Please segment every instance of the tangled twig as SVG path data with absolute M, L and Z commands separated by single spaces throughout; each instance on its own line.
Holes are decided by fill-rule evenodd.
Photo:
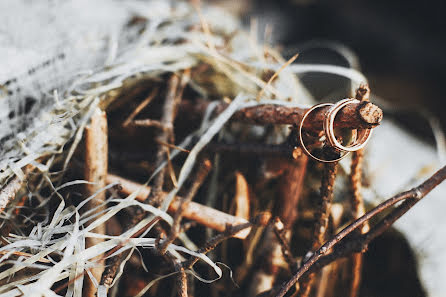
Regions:
M 290 280 L 284 283 L 276 297 L 282 297 L 298 281 L 315 266 L 315 268 L 320 268 L 332 262 L 337 259 L 347 256 L 355 252 L 363 252 L 372 240 L 387 230 L 390 226 L 437 186 L 446 179 L 446 165 L 420 185 L 408 191 L 393 196 L 365 214 L 346 227 L 323 245 L 308 258 Z M 393 210 L 386 216 L 367 233 L 356 237 L 349 237 L 350 239 L 344 241 L 345 238 L 375 216 L 401 201 L 405 201 L 402 204 Z

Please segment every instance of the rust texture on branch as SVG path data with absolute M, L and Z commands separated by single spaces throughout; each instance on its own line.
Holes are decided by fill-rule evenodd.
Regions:
M 169 79 L 166 97 L 163 108 L 163 115 L 160 121 L 160 125 L 165 129 L 160 130 L 157 139 L 163 142 L 170 143 L 174 143 L 173 124 L 175 117 L 175 110 L 181 98 L 178 94 L 178 86 L 180 82 L 180 78 L 176 74 L 172 74 L 171 78 Z M 153 190 L 146 198 L 148 202 L 157 206 L 161 204 L 162 200 L 160 196 L 163 186 L 166 167 L 163 167 L 155 177 L 153 185 Z M 158 143 L 157 150 L 155 168 L 159 167 L 164 162 L 168 148 Z M 142 216 L 140 214 L 136 217 Z
M 364 150 L 360 149 L 352 154 L 352 159 L 350 177 L 350 183 L 351 197 L 350 201 L 351 205 L 351 214 L 353 219 L 357 219 L 366 213 L 361 193 L 362 181 L 362 164 L 364 156 Z M 358 296 L 360 287 L 363 257 L 362 253 L 355 253 L 349 260 L 351 266 L 349 272 L 351 281 L 350 292 L 350 297 L 354 297 Z M 369 99 L 370 91 L 369 85 L 362 84 L 356 91 L 356 99 L 366 103 Z M 369 231 L 369 225 L 367 221 L 357 232 L 357 234 L 362 234 Z
M 302 153 L 301 149 L 297 147 L 296 157 L 292 159 L 284 157 L 285 153 L 265 160 L 265 175 L 276 176 L 277 180 L 277 196 L 274 200 L 273 214 L 276 216 L 264 231 L 264 239 L 258 248 L 261 261 L 260 267 L 255 273 L 249 291 L 249 295 L 254 296 L 272 289 L 274 285 L 274 281 L 278 276 L 282 269 L 281 264 L 285 261 L 292 273 L 298 269 L 289 245 L 292 235 L 292 227 L 298 216 L 298 205 L 301 198 L 304 185 L 304 179 L 306 172 L 308 157 Z M 293 133 L 288 137 L 295 138 Z M 290 153 L 290 149 L 288 149 L 288 156 Z
M 242 218 L 233 216 L 226 213 L 204 205 L 191 201 L 185 205 L 185 207 L 182 213 L 183 217 L 220 232 L 224 232 L 227 226 L 235 226 L 241 224 L 247 223 L 248 221 Z M 142 201 L 150 194 L 151 188 L 134 182 L 115 175 L 109 174 L 107 177 L 107 182 L 110 183 L 118 182 L 122 188 L 122 193 L 128 195 L 134 192 L 139 191 L 136 197 L 137 200 Z M 168 212 L 174 213 L 179 209 L 180 205 L 184 198 L 177 196 L 168 207 Z M 234 236 L 237 238 L 244 239 L 248 234 L 250 229 L 248 229 L 238 233 Z M 161 193 L 163 197 L 167 195 L 166 191 Z
M 265 104 L 257 106 L 244 108 L 239 110 L 233 115 L 232 120 L 241 122 L 261 125 L 272 124 L 283 124 L 294 125 L 300 123 L 303 116 L 308 109 L 295 107 L 290 107 L 271 104 Z M 336 118 L 335 126 L 341 128 L 373 128 L 380 124 L 383 117 L 383 111 L 377 106 L 369 102 L 362 102 L 347 105 L 339 112 Z M 210 101 L 200 100 L 191 101 L 185 100 L 180 103 L 180 112 L 203 115 Z M 304 123 L 304 129 L 313 130 L 322 130 L 323 122 L 326 113 L 329 107 L 325 107 L 317 110 L 308 116 L 308 120 Z M 219 103 L 215 109 L 215 113 L 221 113 L 227 107 L 227 103 Z
M 159 245 L 159 250 L 160 254 L 165 254 L 167 250 L 168 245 L 174 242 L 175 239 L 177 238 L 181 231 L 181 221 L 186 209 L 190 203 L 207 176 L 212 167 L 211 163 L 207 158 L 201 165 L 196 174 L 194 182 L 185 198 L 180 200 L 179 206 L 175 212 L 174 219 L 169 236 Z
M 321 247 L 325 241 L 328 227 L 329 217 L 331 211 L 331 207 L 333 199 L 333 191 L 338 165 L 337 161 L 332 163 L 326 163 L 322 175 L 320 193 L 321 199 L 319 207 L 316 212 L 316 221 L 314 225 L 311 251 L 314 251 Z M 310 274 L 306 279 L 304 279 L 300 285 L 298 296 L 303 297 L 309 296 L 314 280 L 314 275 Z
M 446 179 L 446 165 L 420 185 L 408 191 L 395 195 L 374 208 L 350 224 L 328 241 L 308 258 L 301 266 L 291 279 L 282 285 L 279 292 L 275 297 L 283 297 L 290 288 L 311 270 L 312 273 L 316 268 L 320 268 L 338 259 L 357 252 L 363 252 L 372 240 L 390 228 L 390 226 L 437 186 Z M 358 237 L 353 236 L 344 241 L 344 239 L 372 218 L 401 201 L 405 201 L 387 215 L 368 232 Z
M 219 244 L 225 240 L 230 239 L 228 238 L 234 237 L 238 234 L 244 231 L 251 230 L 253 225 L 261 226 L 265 226 L 270 222 L 271 218 L 271 213 L 265 212 L 258 215 L 250 222 L 240 224 L 233 226 L 227 225 L 226 229 L 224 232 L 217 235 L 207 241 L 204 246 L 197 250 L 196 253 L 202 253 L 206 254 L 211 251 Z M 199 260 L 199 257 L 193 256 L 182 263 L 182 267 L 189 269 Z

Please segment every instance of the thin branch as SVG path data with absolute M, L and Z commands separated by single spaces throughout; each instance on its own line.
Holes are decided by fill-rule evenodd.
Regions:
M 274 281 L 278 276 L 282 268 L 280 264 L 285 260 L 292 274 L 298 269 L 297 262 L 293 256 L 288 243 L 292 236 L 292 227 L 296 220 L 298 215 L 298 205 L 301 197 L 308 159 L 302 152 L 300 148 L 295 149 L 298 151 L 295 158 L 291 159 L 291 150 L 289 147 L 288 152 L 288 157 L 280 156 L 267 160 L 266 167 L 273 172 L 278 173 L 277 184 L 277 197 L 274 204 L 274 214 L 277 216 L 265 230 L 264 235 L 264 239 L 259 247 L 260 252 L 259 257 L 262 263 L 259 268 L 255 271 L 254 280 L 249 290 L 249 295 L 256 295 L 269 290 L 274 287 Z M 289 137 L 291 138 L 295 137 L 294 129 Z
M 220 232 L 224 232 L 227 225 L 234 226 L 241 224 L 247 223 L 248 221 L 242 218 L 233 216 L 226 213 L 204 205 L 192 201 L 186 205 L 182 213 L 183 217 Z M 112 183 L 116 182 L 120 183 L 122 194 L 129 195 L 134 192 L 138 191 L 136 199 L 142 202 L 149 194 L 152 188 L 147 186 L 145 187 L 142 185 L 115 175 L 109 174 L 107 177 L 107 183 Z M 175 213 L 179 208 L 181 202 L 184 198 L 177 196 L 171 204 L 169 205 L 168 212 Z M 249 232 L 242 231 L 234 236 L 237 238 L 245 239 Z M 160 194 L 164 197 L 169 193 L 163 192 Z
M 160 130 L 158 138 L 161 142 L 172 143 L 174 139 L 173 130 L 173 124 L 175 116 L 175 112 L 176 106 L 179 102 L 180 96 L 177 96 L 177 90 L 180 80 L 176 74 L 173 73 L 168 83 L 166 98 L 164 104 L 162 117 L 160 122 L 164 129 Z M 161 203 L 160 195 L 161 194 L 164 181 L 165 169 L 164 166 L 155 177 L 153 185 L 153 189 L 147 197 L 148 202 L 156 206 Z M 157 149 L 155 167 L 158 168 L 164 161 L 166 154 L 166 147 L 158 143 Z
M 403 215 L 432 190 L 446 179 L 446 166 L 445 166 L 420 185 L 408 191 L 400 193 L 385 201 L 346 227 L 315 252 L 310 258 L 305 261 L 293 277 L 288 281 L 282 285 L 280 290 L 276 297 L 283 297 L 289 289 L 304 275 L 315 265 L 321 267 L 321 265 L 316 265 L 320 259 L 324 259 L 325 265 L 341 257 L 345 257 L 353 252 L 361 251 L 375 238 L 384 232 L 399 218 Z M 401 201 L 405 202 L 395 209 L 389 214 L 379 223 L 372 228 L 367 234 L 361 235 L 361 240 L 353 239 L 343 243 L 342 248 L 337 249 L 331 254 L 328 253 L 343 240 L 347 236 L 360 227 L 369 220 L 390 207 Z
M 253 225 L 258 225 L 265 226 L 269 221 L 272 216 L 268 213 L 261 213 L 254 219 L 252 223 L 250 222 L 245 223 L 234 226 L 230 226 L 228 225 L 225 231 L 208 240 L 203 247 L 197 250 L 196 253 L 203 253 L 205 254 L 212 250 L 219 244 L 225 240 L 229 239 L 229 238 L 233 237 L 240 232 L 248 229 L 250 230 Z M 186 269 L 190 269 L 199 259 L 199 257 L 192 257 L 182 263 L 182 267 Z
M 142 101 L 128 117 L 125 121 L 124 120 L 123 127 L 124 127 L 128 126 L 141 111 L 155 98 L 158 92 L 158 88 L 154 88 L 147 98 Z
M 211 169 L 211 163 L 209 160 L 205 160 L 202 164 L 197 173 L 194 181 L 185 199 L 182 199 L 179 204 L 178 208 L 175 213 L 174 219 L 169 236 L 159 245 L 159 252 L 163 255 L 167 250 L 168 245 L 174 242 L 174 241 L 178 236 L 181 230 L 181 221 L 186 208 L 196 194 Z
M 357 219 L 365 213 L 364 205 L 361 193 L 362 181 L 362 164 L 364 155 L 364 151 L 362 149 L 352 153 L 352 159 L 350 176 L 351 200 L 351 211 L 353 219 Z M 361 281 L 361 277 L 363 257 L 362 253 L 357 253 L 351 256 L 351 269 L 350 274 L 351 280 L 350 297 L 354 297 L 358 296 Z M 356 94 L 355 98 L 361 101 L 369 101 L 370 90 L 367 84 L 363 84 L 356 90 Z M 366 233 L 369 229 L 369 225 L 367 221 L 357 232 L 358 234 Z
M 184 269 L 181 264 L 176 264 L 175 266 L 175 270 L 178 271 L 177 282 L 177 286 L 178 296 L 183 297 L 188 297 L 188 293 L 187 276 Z
M 284 225 L 278 216 L 273 220 L 272 224 L 274 232 L 277 238 L 282 249 L 282 253 L 287 263 L 289 268 L 292 273 L 296 273 L 298 268 L 297 262 L 292 253 L 285 234 L 286 230 Z
M 314 225 L 313 236 L 313 240 L 311 248 L 311 251 L 314 251 L 321 247 L 325 240 L 327 231 L 329 218 L 333 199 L 333 191 L 337 170 L 338 162 L 334 162 L 332 163 L 327 163 L 325 164 L 322 176 L 320 193 L 321 195 L 321 202 L 320 206 L 317 211 L 316 216 L 316 221 Z M 298 296 L 303 297 L 307 297 L 310 293 L 311 288 L 314 280 L 314 275 L 310 274 L 307 278 L 300 283 L 300 286 Z
M 107 121 L 106 114 L 97 107 L 92 116 L 90 126 L 86 127 L 85 132 L 85 166 L 84 170 L 85 180 L 92 182 L 85 185 L 86 191 L 86 196 L 89 197 L 97 192 L 106 185 L 106 179 L 108 167 L 108 140 Z M 101 212 L 104 208 L 105 198 L 105 192 L 100 192 L 85 205 L 85 210 L 96 209 L 95 212 Z M 104 260 L 100 260 L 101 256 L 98 257 L 97 265 L 91 269 L 92 276 L 99 281 L 104 270 Z M 90 279 L 85 279 L 85 288 L 83 292 L 83 296 L 95 296 L 97 290 L 93 283 Z M 100 238 L 87 238 L 85 244 L 87 249 L 104 241 Z M 93 229 L 93 232 L 104 235 L 106 234 L 106 228 L 105 223 Z
M 163 108 L 163 113 L 161 119 L 161 123 L 164 128 L 159 131 L 158 139 L 163 142 L 171 143 L 174 141 L 173 128 L 173 123 L 175 118 L 176 108 L 182 96 L 182 87 L 180 92 L 178 91 L 178 87 L 180 80 L 176 74 L 172 74 L 167 86 L 167 92 Z M 153 184 L 153 188 L 144 199 L 143 203 L 152 203 L 155 205 L 159 205 L 163 201 L 159 198 L 164 183 L 165 169 L 164 167 L 156 176 Z M 123 259 L 123 254 L 120 254 L 108 261 L 112 262 L 107 267 L 107 268 L 102 275 L 101 284 L 106 284 L 111 283 L 114 279 Z M 155 168 L 159 167 L 163 162 L 166 155 L 166 148 L 163 144 L 158 144 L 155 164 Z M 135 213 L 129 226 L 134 226 L 145 217 L 145 213 L 141 208 L 137 208 Z
M 244 108 L 236 112 L 231 119 L 235 121 L 246 123 L 262 125 L 271 124 L 283 124 L 294 125 L 300 122 L 303 116 L 308 109 L 296 107 L 288 107 L 280 105 L 267 104 Z M 375 127 L 380 124 L 383 117 L 383 112 L 379 107 L 369 102 L 350 104 L 344 107 L 337 115 L 334 127 L 345 128 L 362 129 Z M 211 101 L 197 100 L 191 101 L 187 100 L 183 100 L 180 105 L 180 111 L 187 114 L 197 114 L 202 117 Z M 329 107 L 316 109 L 308 118 L 305 122 L 303 128 L 307 130 L 321 130 L 326 113 Z M 215 109 L 215 113 L 220 113 L 229 105 L 220 101 Z

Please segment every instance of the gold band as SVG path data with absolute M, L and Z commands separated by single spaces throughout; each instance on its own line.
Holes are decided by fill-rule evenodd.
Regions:
M 304 143 L 302 134 L 302 130 L 305 119 L 315 110 L 322 107 L 329 106 L 334 106 L 334 104 L 330 103 L 322 103 L 314 106 L 309 109 L 303 116 L 300 123 L 299 128 L 299 140 L 301 147 L 306 155 L 320 162 L 327 163 L 335 162 L 340 160 L 344 158 L 348 153 L 347 153 L 340 157 L 332 160 L 327 160 L 319 158 L 313 155 L 307 148 Z
M 326 136 L 327 140 L 331 146 L 333 146 L 336 150 L 341 151 L 353 152 L 363 148 L 369 140 L 372 133 L 372 129 L 353 130 L 356 132 L 353 132 L 355 137 L 353 144 L 349 146 L 345 146 L 340 143 L 337 139 L 334 132 L 334 124 L 335 118 L 338 112 L 344 107 L 349 104 L 354 103 L 359 103 L 360 101 L 356 99 L 343 99 L 338 102 L 331 107 L 326 114 L 324 121 L 324 132 Z M 359 133 L 362 132 L 362 134 Z

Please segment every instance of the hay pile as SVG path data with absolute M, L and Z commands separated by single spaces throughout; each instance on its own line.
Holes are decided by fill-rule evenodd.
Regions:
M 357 71 L 332 65 L 314 65 L 292 64 L 281 71 L 275 80 L 267 85 L 268 78 L 286 62 L 275 49 L 244 31 L 238 21 L 223 11 L 203 5 L 200 9 L 182 1 L 96 1 L 71 1 L 62 3 L 15 1 L 1 1 L 0 14 L 5 29 L 2 38 L 1 56 L 8 53 L 10 58 L 0 60 L 0 139 L 0 180 L 2 187 L 20 188 L 15 198 L 5 202 L 1 213 L 2 239 L 0 250 L 0 292 L 9 296 L 55 296 L 54 288 L 66 283 L 65 296 L 81 296 L 84 282 L 83 271 L 95 266 L 94 259 L 120 246 L 110 257 L 128 250 L 137 251 L 139 247 L 153 248 L 157 239 L 153 235 L 129 238 L 158 215 L 166 224 L 172 224 L 173 218 L 166 212 L 171 201 L 187 182 L 199 155 L 215 135 L 226 141 L 240 138 L 262 140 L 266 143 L 281 143 L 289 134 L 288 127 L 280 126 L 269 129 L 226 124 L 234 112 L 242 107 L 271 103 L 303 107 L 313 103 L 312 97 L 299 81 L 296 74 L 311 72 L 327 72 L 352 79 L 353 88 L 366 79 Z M 111 184 L 86 198 L 79 188 L 87 182 L 77 175 L 84 130 L 97 106 L 109 113 L 111 145 L 129 140 L 113 134 L 123 119 L 147 91 L 158 88 L 162 94 L 166 92 L 168 76 L 173 73 L 181 74 L 191 70 L 186 95 L 214 102 L 225 100 L 230 106 L 216 116 L 212 111 L 214 104 L 209 104 L 205 117 L 197 124 L 182 129 L 176 145 L 190 150 L 186 157 L 174 148 L 170 156 L 178 174 L 176 187 L 172 187 L 160 208 L 141 203 L 135 199 L 137 192 L 125 197 L 120 196 Z M 138 205 L 149 214 L 137 224 L 114 236 L 94 233 L 94 229 Z M 190 255 L 199 257 L 214 271 L 217 278 L 222 277 L 222 268 L 204 254 L 195 252 L 198 245 L 183 233 L 180 237 L 182 243 L 170 244 L 167 249 L 175 261 L 182 261 Z M 85 204 L 106 191 L 105 207 L 101 212 L 85 211 Z M 149 184 L 161 167 L 151 168 L 131 176 Z M 149 158 L 152 151 L 143 140 L 128 144 L 130 152 L 145 151 Z M 86 248 L 86 238 L 104 238 L 102 243 Z M 130 173 L 133 169 L 112 165 L 112 169 Z M 217 196 L 218 187 L 209 187 L 209 196 Z M 107 288 L 99 285 L 98 296 L 105 296 Z M 154 284 L 150 281 L 142 292 Z M 189 271 L 203 281 L 197 272 Z M 131 135 L 144 135 L 140 130 Z

